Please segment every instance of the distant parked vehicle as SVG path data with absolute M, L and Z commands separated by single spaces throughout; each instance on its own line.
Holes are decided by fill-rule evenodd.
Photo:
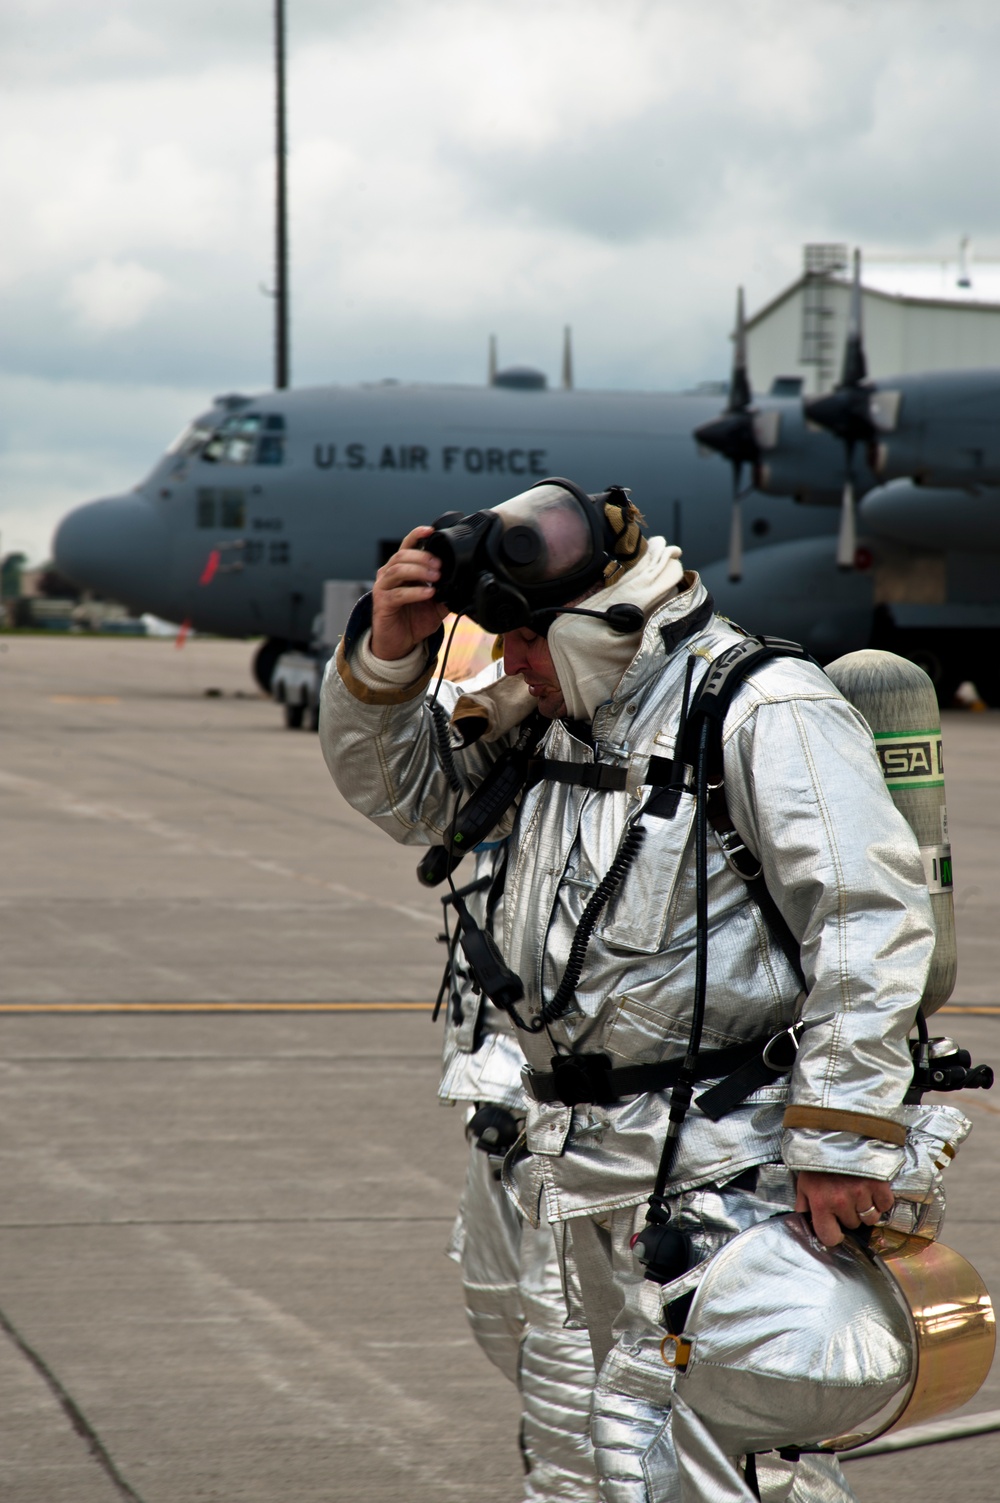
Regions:
M 331 647 L 313 651 L 290 650 L 279 657 L 274 669 L 271 682 L 272 697 L 283 706 L 285 724 L 288 729 L 318 729 L 319 692 L 325 666 L 332 653 Z
M 290 729 L 318 729 L 319 699 L 323 675 L 341 637 L 354 604 L 367 587 L 362 584 L 345 585 L 339 581 L 328 581 L 324 590 L 324 612 L 316 618 L 313 641 L 308 649 L 289 649 L 277 658 L 270 680 L 270 694 L 284 709 L 285 726 Z M 490 662 L 495 639 L 467 618 L 460 619 L 455 627 L 454 615 L 444 620 L 445 640 L 450 642 L 445 677 L 456 681 L 474 677 Z
M 323 583 L 323 609 L 314 619 L 312 639 L 307 648 L 291 647 L 277 658 L 269 682 L 269 691 L 273 699 L 283 706 L 285 723 L 288 729 L 318 729 L 319 694 L 324 670 L 342 635 L 355 604 L 369 586 L 362 582 L 334 580 Z

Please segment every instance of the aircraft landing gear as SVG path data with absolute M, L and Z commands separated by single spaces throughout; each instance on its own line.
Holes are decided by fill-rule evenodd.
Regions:
M 266 639 L 257 650 L 252 661 L 252 671 L 257 684 L 268 697 L 271 692 L 271 680 L 278 660 L 283 653 L 293 647 L 299 645 L 285 639 L 271 637 Z
M 902 629 L 895 626 L 884 607 L 878 607 L 876 613 L 875 631 L 870 645 L 897 653 L 920 666 L 930 677 L 942 708 L 951 708 L 957 688 L 965 681 L 972 681 L 987 704 L 1000 707 L 1000 628 L 916 628 Z

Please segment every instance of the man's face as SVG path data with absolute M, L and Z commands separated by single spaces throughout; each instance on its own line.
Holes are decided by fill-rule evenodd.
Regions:
M 536 699 L 539 712 L 547 718 L 556 718 L 566 713 L 566 705 L 546 639 L 527 628 L 519 628 L 504 634 L 504 672 L 512 676 L 521 674 L 529 691 Z

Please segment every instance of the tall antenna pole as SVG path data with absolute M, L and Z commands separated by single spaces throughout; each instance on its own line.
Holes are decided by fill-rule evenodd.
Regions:
M 286 389 L 290 382 L 287 199 L 287 157 L 285 63 L 285 0 L 275 0 L 276 130 L 276 214 L 275 237 L 275 388 Z
M 572 335 L 570 326 L 564 326 L 564 333 L 562 368 L 562 386 L 564 390 L 571 391 L 574 387 L 572 344 Z

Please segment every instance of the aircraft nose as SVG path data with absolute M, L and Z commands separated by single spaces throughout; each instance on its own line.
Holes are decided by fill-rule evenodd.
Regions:
M 79 586 L 140 609 L 149 609 L 148 600 L 162 591 L 168 565 L 166 529 L 145 498 L 137 496 L 119 496 L 91 502 L 73 510 L 60 522 L 53 539 L 52 551 L 57 570 Z

